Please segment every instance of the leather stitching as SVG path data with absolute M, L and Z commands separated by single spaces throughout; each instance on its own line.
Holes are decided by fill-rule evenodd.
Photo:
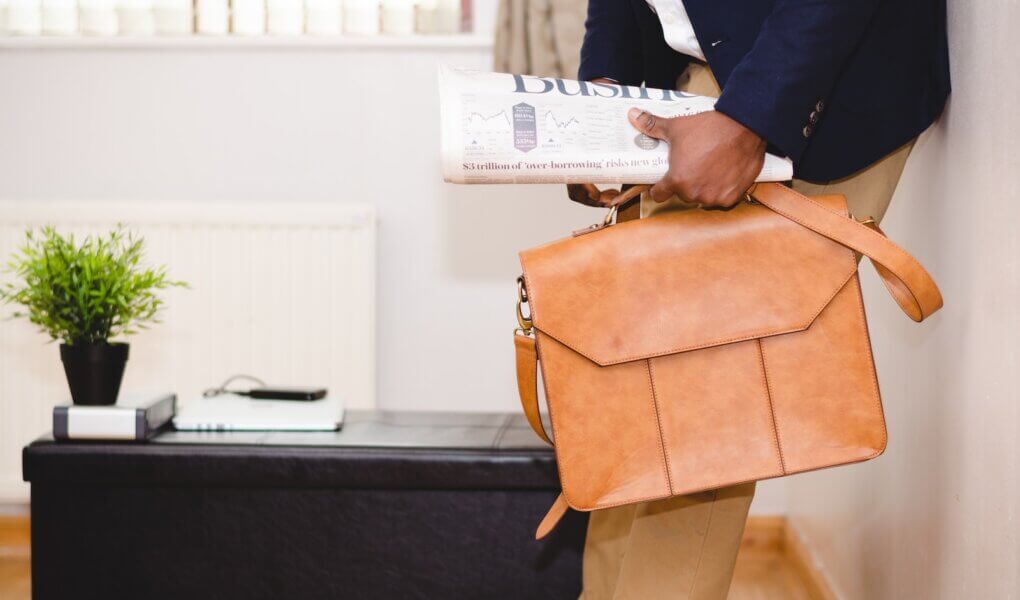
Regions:
M 910 317 L 916 321 L 913 314 L 909 313 L 904 305 L 899 299 L 897 291 L 889 281 L 879 273 L 880 279 L 892 298 L 897 302 Z M 918 297 L 908 285 L 906 287 L 909 298 L 913 303 L 912 308 L 916 310 L 916 314 L 923 320 L 926 316 L 922 305 Z M 895 274 L 892 275 L 902 282 Z
M 572 509 L 586 512 L 630 504 L 667 498 L 677 495 L 683 495 L 718 488 L 804 472 L 869 460 L 878 456 L 882 453 L 882 448 L 870 455 L 857 461 L 843 461 L 835 463 L 815 466 L 804 469 L 788 471 L 785 464 L 785 457 L 781 454 L 781 472 L 767 473 L 755 478 L 726 482 L 721 482 L 694 490 L 676 493 L 667 472 L 667 481 L 670 487 L 670 495 L 655 495 L 627 500 L 613 503 L 601 504 L 597 503 L 591 506 L 582 505 L 573 501 L 567 491 L 568 487 L 564 485 L 564 462 L 558 460 L 558 472 L 563 495 Z M 555 442 L 556 420 L 553 406 L 554 402 L 547 402 L 552 428 L 553 438 Z M 546 398 L 549 398 L 545 373 L 546 362 L 539 360 L 539 368 L 542 372 L 543 386 Z M 546 335 L 557 342 L 591 360 L 591 358 L 544 331 L 538 330 L 542 335 Z M 864 317 L 863 303 L 860 297 L 860 287 L 858 283 L 857 288 L 857 299 L 862 317 Z M 872 371 L 873 382 L 877 395 L 878 391 L 877 376 L 873 366 Z M 887 444 L 887 434 L 883 418 L 883 447 Z M 536 351 L 540 354 L 540 336 L 536 334 Z M 870 337 L 867 350 L 871 358 Z M 856 261 L 851 253 L 855 272 L 856 270 Z M 865 320 L 864 324 L 865 334 L 868 334 Z M 822 310 L 831 302 L 831 298 L 826 303 Z M 848 282 L 854 280 L 852 273 Z M 836 293 L 845 288 L 845 283 Z M 881 410 L 881 402 L 879 397 L 879 409 Z M 557 448 L 556 452 L 559 459 L 559 452 Z M 531 308 L 535 310 L 534 303 Z M 660 441 L 662 439 L 660 430 Z
M 865 459 L 866 460 L 879 456 L 884 450 L 888 441 L 888 434 L 881 397 L 880 389 L 877 377 L 877 372 L 874 363 L 872 348 L 863 301 L 861 288 L 858 279 L 854 296 L 858 309 L 861 321 L 860 322 L 864 334 L 865 342 L 864 346 L 871 366 L 871 377 L 875 400 L 882 425 L 882 440 L 879 449 Z
M 618 502 L 605 504 L 583 505 L 572 500 L 564 481 L 565 461 L 561 460 L 559 449 L 554 444 L 553 448 L 557 458 L 557 472 L 563 497 L 572 509 L 585 512 L 642 502 L 668 498 L 675 495 L 671 492 L 665 495 L 661 494 L 638 498 L 630 499 Z M 538 367 L 542 373 L 543 391 L 546 395 L 552 433 L 553 443 L 556 439 L 556 418 L 553 406 L 554 402 L 549 401 L 548 380 L 545 376 L 545 369 L 546 363 L 540 359 L 540 354 L 535 355 L 539 356 Z M 724 484 L 719 487 L 743 483 L 747 483 L 756 479 L 738 481 L 733 484 Z M 536 351 L 540 345 L 539 341 L 540 337 L 536 334 Z M 777 476 L 781 474 L 772 474 L 765 477 L 766 478 Z
M 655 413 L 659 439 L 660 443 L 660 450 L 662 454 L 664 465 L 664 471 L 666 478 L 667 484 L 670 494 L 674 493 L 670 472 L 669 459 L 662 425 L 662 421 L 657 399 L 653 369 L 651 359 L 646 359 L 646 366 L 649 378 L 653 409 Z
M 780 465 L 783 473 L 787 472 L 777 420 L 773 402 L 773 391 L 770 381 L 768 377 L 767 368 L 763 345 L 759 338 L 757 342 L 759 358 L 759 363 L 761 367 L 763 380 L 765 387 L 771 417 L 775 443 L 780 461 Z
M 652 354 L 634 355 L 610 361 L 601 360 L 579 349 L 574 344 L 564 340 L 541 327 L 539 323 L 539 312 L 534 296 L 528 296 L 532 311 L 531 315 L 536 328 L 578 353 L 601 366 L 610 366 L 616 364 L 681 352 L 774 335 L 806 330 L 858 270 L 853 251 L 847 251 L 853 267 L 851 271 L 833 293 L 804 325 L 788 329 L 749 333 L 735 337 L 670 349 Z M 886 244 L 905 255 L 910 267 L 915 267 L 929 279 L 930 275 L 920 263 L 894 242 L 885 236 L 861 224 L 860 229 L 864 231 L 880 244 Z M 797 223 L 806 228 L 831 239 L 834 235 L 829 227 L 810 227 L 803 220 L 791 215 L 786 211 L 765 205 L 771 210 Z M 787 188 L 786 191 L 800 198 L 821 210 L 840 218 L 849 219 L 848 214 L 844 211 L 837 212 L 794 190 Z M 917 304 L 922 318 L 927 316 L 914 290 L 898 274 L 892 273 L 903 283 Z M 833 242 L 865 255 L 856 245 L 832 240 Z M 522 269 L 526 287 L 532 293 L 526 269 Z M 848 220 L 847 223 L 858 224 Z
M 570 508 L 580 511 L 587 512 L 594 510 L 670 497 L 672 495 L 655 495 L 647 497 L 632 499 L 610 504 L 601 505 L 597 503 L 593 506 L 582 505 L 572 500 L 564 481 L 565 467 L 565 461 L 561 460 L 559 449 L 554 444 L 553 448 L 557 458 L 557 473 L 561 488 L 561 493 Z M 538 367 L 542 372 L 543 391 L 546 395 L 552 432 L 553 443 L 556 439 L 557 421 L 553 407 L 554 403 L 549 401 L 548 380 L 545 374 L 546 362 L 541 360 L 540 355 L 536 353 L 539 358 Z M 536 351 L 540 345 L 540 336 L 536 333 Z M 545 334 L 539 330 L 538 333 Z
M 855 300 L 857 304 L 867 344 L 865 349 L 871 362 L 872 370 L 871 377 L 876 402 L 882 421 L 883 432 L 881 448 L 866 457 L 856 460 L 819 465 L 788 472 L 782 451 L 776 419 L 771 397 L 772 391 L 768 380 L 763 348 L 758 338 L 760 357 L 767 388 L 778 450 L 780 454 L 782 472 L 778 473 L 763 474 L 755 478 L 714 484 L 708 487 L 675 493 L 668 471 L 668 459 L 665 453 L 661 424 L 655 393 L 650 357 L 646 357 L 650 384 L 652 388 L 653 404 L 656 414 L 660 437 L 663 447 L 664 466 L 670 490 L 670 495 L 656 495 L 611 503 L 599 504 L 589 507 L 583 507 L 572 502 L 563 488 L 564 498 L 574 510 L 589 511 L 695 493 L 709 489 L 716 489 L 780 476 L 817 470 L 829 467 L 866 461 L 881 454 L 888 441 L 874 361 L 870 345 L 870 339 L 859 283 L 856 286 Z M 853 253 L 849 253 L 854 268 L 848 277 L 816 313 L 808 324 L 798 329 L 752 334 L 738 338 L 667 351 L 657 355 L 658 356 L 733 342 L 805 330 L 809 326 L 832 300 L 851 280 L 856 281 L 857 265 Z M 581 355 L 598 364 L 598 361 L 563 341 L 536 327 L 539 331 Z M 842 216 L 795 191 L 789 190 L 797 195 L 804 198 L 828 212 Z M 552 403 L 548 403 L 552 427 L 555 434 L 555 417 L 553 413 Z M 886 237 L 876 233 L 883 240 L 895 248 L 901 250 L 898 246 Z M 775 211 L 806 227 L 805 224 L 781 211 Z M 530 301 L 533 314 L 537 315 L 536 304 L 531 296 Z M 603 366 L 618 364 L 642 357 L 624 359 Z M 544 390 L 548 399 L 547 382 L 543 376 Z M 538 346 L 538 335 L 536 335 L 536 354 L 540 353 Z M 561 462 L 560 482 L 563 487 L 562 467 Z M 524 273 L 526 287 L 529 281 L 526 273 Z M 545 362 L 538 367 L 544 372 Z M 928 274 L 919 264 L 922 273 Z
M 852 270 L 829 297 L 824 302 L 804 325 L 792 328 L 772 330 L 741 335 L 737 337 L 728 338 L 666 350 L 649 355 L 634 355 L 611 361 L 602 361 L 583 351 L 566 341 L 542 328 L 535 322 L 535 328 L 591 361 L 603 367 L 607 367 L 638 360 L 643 360 L 688 351 L 706 348 L 764 337 L 794 333 L 806 330 L 817 318 L 820 313 L 830 304 L 832 300 L 846 285 L 857 272 L 857 265 L 852 252 L 847 252 L 853 264 Z M 537 320 L 537 311 L 531 315 Z M 532 309 L 538 311 L 533 303 Z
M 581 506 L 573 504 L 563 489 L 563 495 L 571 509 L 583 512 L 589 512 L 595 510 L 600 510 L 627 505 L 695 494 L 718 489 L 775 478 L 802 472 L 821 469 L 834 466 L 840 466 L 857 462 L 862 462 L 872 457 L 823 465 L 789 473 L 775 472 L 767 473 L 753 478 L 728 481 L 716 483 L 696 489 L 682 490 L 672 494 L 663 494 L 631 499 L 617 502 L 598 504 L 591 506 Z
M 867 326 L 867 318 L 865 314 L 860 284 L 857 283 L 855 298 L 861 318 L 861 324 L 867 344 L 865 349 L 871 359 L 871 380 L 882 426 L 881 447 L 870 454 L 854 460 L 842 460 L 835 462 L 814 465 L 792 470 L 787 469 L 783 457 L 779 458 L 782 462 L 782 471 L 765 473 L 752 479 L 716 483 L 707 488 L 677 491 L 672 486 L 670 495 L 650 496 L 603 504 L 598 503 L 592 506 L 582 506 L 571 501 L 564 487 L 563 495 L 570 507 L 583 512 L 587 512 L 642 502 L 647 502 L 702 492 L 707 490 L 723 488 L 780 477 L 789 476 L 793 474 L 812 471 L 830 467 L 865 462 L 880 455 L 884 449 L 888 439 L 882 407 L 877 375 L 874 368 L 874 359 L 871 352 L 871 342 Z
M 564 472 L 563 464 L 560 460 L 559 451 L 555 444 L 556 436 L 556 420 L 552 404 L 549 400 L 548 385 L 548 380 L 545 375 L 545 370 L 546 362 L 539 359 L 538 349 L 539 343 L 539 335 L 535 334 L 536 350 L 536 358 L 537 360 L 536 379 L 541 369 L 542 386 L 542 390 L 547 399 L 547 406 L 550 418 L 550 428 L 552 431 L 552 445 L 557 458 L 557 472 L 561 487 L 561 491 L 570 506 L 575 506 L 570 501 L 566 493 L 566 487 L 564 484 L 563 472 Z M 538 386 L 536 380 L 536 402 L 540 405 L 537 393 Z M 540 409 L 538 414 L 541 415 Z
M 840 217 L 849 218 L 849 214 L 848 203 L 844 194 L 827 194 L 823 192 L 820 196 L 831 195 L 839 196 L 843 199 L 842 206 L 842 210 L 834 210 L 814 200 L 814 198 L 805 195 L 791 187 L 783 186 L 785 192 L 791 193 L 807 201 L 824 210 Z
M 532 348 L 533 352 L 534 365 L 532 370 L 533 374 L 532 388 L 531 392 L 534 398 L 535 409 L 538 416 L 538 423 L 541 434 L 537 431 L 535 431 L 539 438 L 554 448 L 554 437 L 550 436 L 541 418 L 541 405 L 538 392 L 538 371 L 540 367 L 539 348 L 538 336 L 535 335 Z M 542 378 L 544 386 L 545 380 L 544 373 Z M 518 378 L 518 387 L 520 388 L 520 381 Z M 520 351 L 515 347 L 515 353 Z M 548 399 L 548 394 L 546 390 L 542 390 L 546 392 L 546 396 Z M 529 424 L 534 428 L 531 424 L 529 418 Z M 550 419 L 551 417 L 551 408 L 550 410 Z
M 656 495 L 603 504 L 597 503 L 591 506 L 583 506 L 571 500 L 563 483 L 563 463 L 559 462 L 560 481 L 564 497 L 572 509 L 586 512 L 637 503 L 657 500 L 677 496 L 698 493 L 703 491 L 747 483 L 753 481 L 759 481 L 777 477 L 819 470 L 826 468 L 870 460 L 882 454 L 888 440 L 876 371 L 874 367 L 873 357 L 870 344 L 870 340 L 859 282 L 856 286 L 855 300 L 857 304 L 867 344 L 865 348 L 872 363 L 871 375 L 872 383 L 875 394 L 876 403 L 882 417 L 882 440 L 881 447 L 871 454 L 856 460 L 842 461 L 813 466 L 802 469 L 788 470 L 778 437 L 778 428 L 776 428 L 777 440 L 779 447 L 782 471 L 770 473 L 766 473 L 751 479 L 714 483 L 704 487 L 687 491 L 677 492 L 667 474 L 667 480 L 670 486 L 670 495 Z M 552 406 L 553 402 L 549 402 L 550 417 L 553 422 L 553 433 L 555 434 L 555 419 Z M 764 368 L 764 349 L 760 350 Z M 544 369 L 545 364 L 541 364 L 540 368 Z M 850 281 L 857 282 L 856 277 Z M 660 441 L 662 439 L 660 424 Z M 545 391 L 548 399 L 548 390 Z M 770 397 L 770 410 L 771 408 L 771 395 Z M 775 416 L 773 411 L 773 420 Z
M 881 245 L 883 244 L 903 254 L 900 258 L 905 260 L 910 268 L 915 268 L 930 280 L 930 275 L 922 265 L 901 247 L 884 235 L 854 221 L 847 220 L 847 222 L 859 226 L 864 235 L 871 237 L 873 241 Z M 830 228 L 816 227 L 810 227 L 803 220 L 793 216 L 787 212 L 769 205 L 765 205 L 770 209 L 799 224 L 809 229 L 814 230 L 829 238 L 836 237 Z M 843 217 L 840 213 L 835 213 L 808 197 L 793 190 L 789 190 L 798 196 L 824 211 Z M 839 243 L 871 258 L 869 254 L 849 242 L 838 242 Z M 916 295 L 910 285 L 906 285 L 909 292 L 916 300 Z M 901 281 L 906 282 L 898 273 L 892 273 Z M 927 316 L 922 307 L 921 312 L 922 316 Z
M 847 222 L 854 224 L 875 235 L 881 243 L 886 243 L 907 255 L 911 256 L 891 239 L 855 221 L 848 220 Z M 797 196 L 826 211 L 841 217 L 849 219 L 848 213 L 833 211 L 809 197 L 802 194 L 791 188 L 785 188 L 790 192 Z M 925 269 L 918 262 L 917 266 L 926 273 Z M 784 213 L 779 213 L 789 218 L 793 219 Z M 769 205 L 769 209 L 776 210 Z
M 794 326 L 794 328 L 769 330 L 744 334 L 734 337 L 670 349 L 652 354 L 634 355 L 611 361 L 601 360 L 579 349 L 572 343 L 552 334 L 541 326 L 539 322 L 540 314 L 523 258 L 523 252 L 519 256 L 531 311 L 530 315 L 535 328 L 542 331 L 562 344 L 601 366 L 609 366 L 637 360 L 652 358 L 685 351 L 709 347 L 774 335 L 790 333 L 806 330 L 858 270 L 858 265 L 853 253 L 848 246 L 832 240 L 836 244 L 842 245 L 846 248 L 852 264 L 851 272 L 840 282 L 836 289 L 803 325 Z M 844 197 L 844 210 L 840 212 L 833 211 L 792 189 L 785 188 L 829 213 L 849 219 Z M 813 230 L 801 221 L 771 207 L 766 207 L 808 229 Z M 884 236 L 877 234 L 884 240 L 893 243 Z

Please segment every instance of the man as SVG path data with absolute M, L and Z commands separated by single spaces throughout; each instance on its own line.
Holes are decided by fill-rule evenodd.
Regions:
M 916 137 L 938 117 L 950 90 L 944 0 L 590 0 L 579 78 L 678 90 L 719 97 L 715 111 L 671 120 L 632 109 L 629 120 L 636 129 L 670 144 L 669 171 L 642 199 L 642 217 L 669 208 L 729 207 L 740 201 L 760 170 L 766 150 L 792 158 L 795 173 L 794 188 L 806 194 L 842 193 L 854 214 L 882 219 Z M 754 485 L 750 484 L 668 500 L 593 512 L 584 558 L 584 600 L 636 598 L 718 600 L 726 598 Z M 611 206 L 618 191 L 569 185 L 570 199 L 594 206 Z

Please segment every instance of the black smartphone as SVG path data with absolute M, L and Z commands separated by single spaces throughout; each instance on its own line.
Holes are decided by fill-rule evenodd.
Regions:
M 317 400 L 325 397 L 328 389 L 321 387 L 300 387 L 274 386 L 272 387 L 261 387 L 251 389 L 248 393 L 249 397 L 256 399 L 278 400 L 309 401 Z

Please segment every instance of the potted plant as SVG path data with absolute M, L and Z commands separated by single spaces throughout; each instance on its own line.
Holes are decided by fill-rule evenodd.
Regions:
M 77 244 L 73 235 L 65 237 L 50 226 L 36 231 L 28 230 L 25 242 L 8 263 L 8 271 L 14 274 L 16 281 L 0 285 L 0 302 L 22 306 L 13 317 L 26 318 L 54 341 L 60 341 L 60 354 L 74 404 L 84 405 L 108 405 L 116 402 L 128 354 L 129 344 L 112 340 L 120 336 L 130 335 L 156 321 L 163 304 L 157 292 L 173 286 L 184 286 L 182 282 L 170 280 L 164 267 L 150 268 L 142 266 L 144 245 L 142 239 L 120 227 L 104 235 L 88 236 Z

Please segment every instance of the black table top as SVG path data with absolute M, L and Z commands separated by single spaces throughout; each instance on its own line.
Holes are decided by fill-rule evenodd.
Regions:
M 554 453 L 532 431 L 521 414 L 365 411 L 347 411 L 341 432 L 191 432 L 167 431 L 144 443 L 96 442 L 56 442 L 48 435 L 33 442 L 23 451 L 23 477 L 33 483 L 108 483 L 146 485 L 190 485 L 280 487 L 423 488 L 555 488 L 557 484 Z

